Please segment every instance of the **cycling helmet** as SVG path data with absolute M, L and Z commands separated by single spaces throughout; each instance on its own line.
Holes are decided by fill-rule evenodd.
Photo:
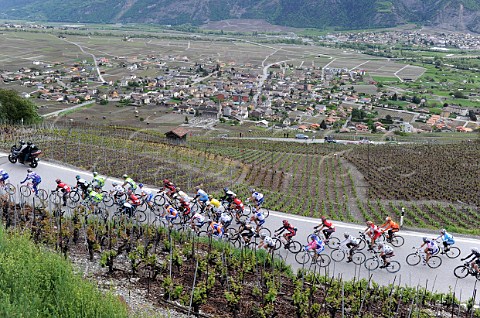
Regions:
M 324 217 L 323 215 L 321 218 L 322 221 L 325 221 L 326 219 L 325 215 Z
M 367 225 L 371 225 L 374 223 L 371 221 L 367 221 L 366 223 Z
M 124 179 L 128 178 L 128 176 L 129 175 L 125 174 L 122 176 Z
M 93 188 L 97 189 L 101 189 L 102 188 L 98 185 L 94 185 L 96 186 Z
M 391 218 L 390 217 L 386 217 L 385 221 L 387 222 L 391 221 Z
M 33 170 L 30 168 L 28 168 L 27 171 L 29 173 L 31 173 Z
M 255 189 L 253 188 L 249 190 L 251 191 L 249 192 L 254 193 L 255 191 Z
M 139 183 L 138 186 L 141 188 L 143 188 L 144 184 L 143 186 L 143 183 Z
M 268 235 L 264 232 L 262 232 L 261 234 L 260 232 L 260 237 L 263 239 Z
M 209 200 L 213 199 L 213 196 L 212 195 L 208 195 Z
M 344 235 L 345 238 L 348 238 L 350 236 L 349 232 L 345 232 Z
M 117 186 L 119 184 L 116 182 L 112 182 L 112 186 Z
M 20 145 L 24 145 L 25 143 L 25 141 L 24 140 L 20 140 L 19 144 L 20 142 Z
M 315 234 L 312 234 L 311 237 L 312 240 L 317 240 L 318 238 L 319 237 Z
M 425 244 L 428 240 L 428 238 L 427 237 L 423 237 L 423 241 Z
M 288 225 L 290 223 L 286 220 L 282 220 L 284 221 L 282 222 L 284 226 Z
M 441 234 L 445 234 L 446 233 L 446 229 L 441 229 L 440 233 L 441 231 Z
M 98 172 L 94 171 L 93 172 L 93 176 L 97 176 L 98 174 Z
M 78 180 L 82 178 L 81 177 L 80 175 L 76 175 L 76 177 L 74 177 Z
M 167 208 L 165 209 L 169 208 L 170 205 L 167 203 L 165 205 L 164 203 L 164 208 Z
M 32 145 L 32 143 L 33 142 L 29 141 L 27 143 L 28 146 Z
M 225 193 L 229 191 L 229 189 L 230 188 L 227 187 L 223 188 L 223 189 Z
M 60 179 L 56 179 L 55 181 L 57 184 L 61 183 L 61 180 Z
M 471 249 L 471 252 L 477 254 L 478 254 L 478 249 L 474 247 L 474 248 Z

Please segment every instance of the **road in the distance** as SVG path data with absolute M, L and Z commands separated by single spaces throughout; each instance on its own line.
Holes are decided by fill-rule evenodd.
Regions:
M 437 269 L 433 269 L 419 265 L 412 267 L 405 263 L 406 255 L 413 252 L 412 247 L 420 245 L 423 236 L 434 237 L 439 233 L 425 233 L 402 230 L 400 234 L 405 238 L 405 245 L 395 249 L 395 260 L 399 261 L 402 267 L 398 273 L 391 274 L 382 269 L 369 272 L 363 265 L 357 266 L 344 262 L 336 263 L 332 261 L 327 271 L 328 276 L 342 277 L 344 279 L 367 278 L 373 273 L 373 280 L 382 285 L 387 285 L 394 282 L 402 286 L 423 287 L 439 292 L 449 293 L 451 288 L 458 297 L 461 292 L 463 301 L 471 296 L 475 287 L 475 279 L 470 276 L 464 279 L 457 279 L 453 274 L 453 269 L 462 263 L 459 258 L 465 257 L 472 247 L 480 247 L 480 239 L 456 236 L 456 244 L 462 251 L 461 257 L 451 260 L 442 256 L 443 264 Z M 44 161 L 40 161 L 38 167 L 34 169 L 42 178 L 41 187 L 49 191 L 56 187 L 55 179 L 59 178 L 70 184 L 74 184 L 76 174 L 80 175 L 87 180 L 92 180 L 92 173 Z M 283 219 L 287 219 L 291 223 L 298 228 L 296 239 L 302 242 L 306 242 L 306 238 L 312 231 L 313 227 L 319 223 L 318 219 L 287 214 L 279 212 L 271 212 L 267 222 L 268 227 L 272 230 L 280 228 Z M 0 167 L 6 170 L 10 175 L 10 182 L 16 186 L 25 178 L 27 166 L 9 163 L 5 153 L 0 153 Z M 334 236 L 341 238 L 346 230 L 354 235 L 366 228 L 362 225 L 334 222 L 336 229 Z M 287 262 L 295 268 L 302 268 L 294 261 L 294 255 L 288 255 L 283 250 L 282 255 L 286 257 Z M 106 188 L 111 188 L 111 183 L 114 179 L 108 178 Z M 330 255 L 330 250 L 327 246 L 326 251 Z M 365 255 L 369 256 L 369 252 L 364 250 Z M 325 273 L 325 269 L 321 269 L 321 273 Z

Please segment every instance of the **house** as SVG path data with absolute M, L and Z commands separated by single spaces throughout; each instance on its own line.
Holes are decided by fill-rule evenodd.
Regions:
M 261 120 L 259 121 L 258 121 L 256 125 L 259 126 L 263 127 L 268 128 L 269 124 L 270 123 L 266 120 Z
M 187 135 L 189 132 L 189 131 L 182 127 L 178 127 L 166 133 L 165 134 L 165 135 L 167 139 L 170 143 L 179 144 L 186 142 Z

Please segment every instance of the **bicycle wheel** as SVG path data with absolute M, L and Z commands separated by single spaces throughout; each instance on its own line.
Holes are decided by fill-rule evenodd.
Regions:
M 136 210 L 134 216 L 136 221 L 140 223 L 143 223 L 146 219 L 146 215 L 144 211 L 140 211 Z
M 61 196 L 56 192 L 52 192 L 49 197 L 50 198 L 50 202 L 54 204 L 60 204 L 61 200 Z
M 391 241 L 389 242 L 392 246 L 397 247 L 403 246 L 404 242 L 404 238 L 403 237 L 398 235 L 394 235 Z
M 440 257 L 436 256 L 431 256 L 428 261 L 427 264 L 430 268 L 438 268 L 442 263 L 442 259 Z
M 333 249 L 335 250 L 332 250 L 330 255 L 332 259 L 336 262 L 339 262 L 344 260 L 345 256 L 345 252 L 343 250 L 337 249 Z
M 268 236 L 271 237 L 271 230 L 267 228 L 262 227 L 259 232 L 260 236 L 263 232 L 264 233 Z
M 264 208 L 262 208 L 261 211 L 266 219 L 267 218 L 268 218 L 270 214 L 270 211 L 268 209 Z
M 467 267 L 464 265 L 459 265 L 461 266 L 457 266 L 454 270 L 454 275 L 459 278 L 464 278 L 468 276 L 469 275 L 469 271 Z
M 408 255 L 407 255 L 406 259 L 406 263 L 411 266 L 414 266 L 419 264 L 421 260 L 421 258 L 419 254 L 417 253 L 412 253 Z
M 160 194 L 154 197 L 154 201 L 156 205 L 163 205 L 165 204 L 165 200 L 164 195 Z
M 373 257 L 366 260 L 364 264 L 365 268 L 369 270 L 374 270 L 378 268 L 379 266 L 379 262 L 377 258 Z
M 324 254 L 321 254 L 317 255 L 316 263 L 321 267 L 325 267 L 329 265 L 331 263 L 331 259 L 328 255 Z
M 444 252 L 447 257 L 453 259 L 458 257 L 461 253 L 460 249 L 456 247 L 450 247 L 449 250 Z
M 248 248 L 252 250 L 258 250 L 258 243 L 254 241 L 252 241 L 246 244 L 247 249 Z
M 48 194 L 46 190 L 42 189 L 38 189 L 38 194 L 36 195 L 40 200 L 45 201 L 48 199 Z
M 4 187 L 5 192 L 10 195 L 12 195 L 16 193 L 16 189 L 15 186 L 10 183 L 6 183 Z
M 352 262 L 357 265 L 360 265 L 365 262 L 366 258 L 365 254 L 362 252 L 358 252 L 360 251 L 356 252 L 352 255 Z
M 340 243 L 340 242 L 339 238 L 335 237 L 330 237 L 328 241 L 327 247 L 328 246 L 330 248 L 338 248 L 338 247 Z
M 275 251 L 279 249 L 280 249 L 281 245 L 282 247 L 282 241 L 281 243 L 280 239 L 276 238 L 272 238 L 272 239 L 274 243 L 274 249 Z
M 303 253 L 299 253 L 295 254 L 295 260 L 301 265 L 303 265 L 309 262 L 310 258 L 311 258 L 309 253 L 304 251 Z
M 298 241 L 294 241 L 292 239 L 289 244 L 287 249 L 291 252 L 295 254 L 299 253 L 302 249 L 302 243 L 301 245 Z
M 146 211 L 148 206 L 147 202 L 143 201 L 145 202 L 143 202 L 139 205 L 137 206 L 136 210 L 141 212 L 145 212 Z
M 358 251 L 359 250 L 363 250 L 367 245 L 366 241 L 363 239 L 359 239 Z
M 24 197 L 28 197 L 32 194 L 32 190 L 26 185 L 22 185 L 21 187 L 20 185 L 20 194 Z
M 397 261 L 390 261 L 386 269 L 389 273 L 395 273 L 399 271 L 401 267 L 400 263 Z
M 71 191 L 68 196 L 70 201 L 74 203 L 76 203 L 80 200 L 81 196 L 78 191 L 78 190 L 76 191 Z

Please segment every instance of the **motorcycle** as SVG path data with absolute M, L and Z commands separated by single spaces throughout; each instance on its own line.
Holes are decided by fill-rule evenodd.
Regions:
M 20 162 L 24 164 L 27 163 L 31 166 L 30 167 L 34 168 L 38 166 L 39 158 L 42 153 L 42 151 L 35 146 L 30 150 L 30 154 L 28 158 L 25 162 Z M 20 158 L 24 155 L 16 145 L 15 145 L 11 147 L 11 152 L 8 157 L 8 159 L 11 163 L 15 163 L 20 160 Z

